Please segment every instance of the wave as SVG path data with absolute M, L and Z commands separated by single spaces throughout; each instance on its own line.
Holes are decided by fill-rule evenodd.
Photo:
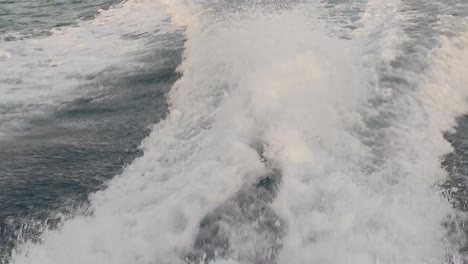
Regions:
M 6 136 L 31 130 L 30 120 L 39 119 L 53 112 L 62 104 L 91 93 L 98 93 L 104 89 L 99 83 L 100 77 L 121 71 L 135 71 L 143 67 L 144 63 L 134 59 L 152 47 L 154 38 L 177 29 L 165 22 L 169 18 L 160 3 L 148 1 L 125 1 L 106 10 L 99 10 L 95 19 L 80 22 L 74 27 L 62 27 L 51 30 L 50 36 L 4 41 L 0 42 L 0 61 L 2 68 L 0 75 L 0 136 Z

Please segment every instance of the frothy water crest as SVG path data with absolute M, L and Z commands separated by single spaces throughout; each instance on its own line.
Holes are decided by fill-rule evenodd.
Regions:
M 404 18 L 386 21 L 399 11 L 399 2 L 372 0 L 362 14 L 362 27 L 354 40 L 344 40 L 326 33 L 322 21 L 316 19 L 314 4 L 300 4 L 299 8 L 289 7 L 282 11 L 266 12 L 257 10 L 221 15 L 203 9 L 205 3 L 185 5 L 172 2 L 168 3 L 176 24 L 187 26 L 185 58 L 179 69 L 183 75 L 170 92 L 170 115 L 154 127 L 152 133 L 141 145 L 144 155 L 136 160 L 109 184 L 108 188 L 90 196 L 92 216 L 79 216 L 64 223 L 60 229 L 46 232 L 39 244 L 27 243 L 17 248 L 12 263 L 63 263 L 116 264 L 183 263 L 187 261 L 213 261 L 217 263 L 435 263 L 462 263 L 444 225 L 458 214 L 437 186 L 446 179 L 446 173 L 440 166 L 441 157 L 452 150 L 442 133 L 453 127 L 455 117 L 465 112 L 466 64 L 466 37 L 448 40 L 431 54 L 432 66 L 418 78 L 407 82 L 407 90 L 402 86 L 388 87 L 382 77 L 394 72 L 391 66 L 398 58 L 404 38 L 398 38 Z M 267 179 L 278 180 L 274 199 L 260 202 L 258 192 Z M 415 73 L 400 76 L 402 80 L 413 78 Z M 367 47 L 373 41 L 384 44 Z M 377 32 L 381 25 L 386 25 L 385 30 Z M 454 99 L 457 104 L 445 105 Z M 204 232 L 212 232 L 207 239 Z

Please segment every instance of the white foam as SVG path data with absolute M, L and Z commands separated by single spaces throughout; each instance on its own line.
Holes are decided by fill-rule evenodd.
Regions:
M 185 59 L 180 69 L 184 76 L 175 84 L 170 94 L 171 111 L 167 119 L 156 125 L 152 133 L 142 144 L 145 154 L 109 183 L 108 188 L 91 196 L 92 216 L 75 218 L 65 223 L 60 230 L 46 232 L 40 244 L 26 243 L 13 257 L 13 263 L 53 264 L 57 263 L 120 264 L 180 263 L 193 244 L 201 218 L 266 171 L 252 145 L 260 140 L 266 144 L 266 157 L 279 165 L 283 176 L 279 195 L 274 203 L 275 210 L 288 225 L 278 263 L 405 263 L 409 264 L 446 263 L 447 254 L 453 253 L 442 224 L 454 211 L 435 185 L 447 177 L 440 165 L 440 157 L 451 149 L 441 132 L 449 127 L 434 121 L 439 120 L 426 102 L 417 98 L 426 91 L 409 92 L 390 103 L 395 119 L 393 123 L 379 131 L 367 125 L 364 120 L 376 111 L 366 100 L 382 95 L 386 98 L 392 96 L 385 87 L 376 87 L 374 66 L 395 58 L 382 53 L 370 64 L 370 56 L 361 55 L 369 51 L 359 39 L 350 41 L 328 36 L 319 23 L 306 15 L 308 11 L 295 9 L 273 14 L 257 12 L 211 20 L 209 12 L 198 18 L 189 17 Z M 384 160 L 369 171 L 376 154 L 374 147 L 367 143 L 384 139 Z M 449 66 L 440 69 L 435 59 L 434 77 L 441 82 L 455 70 Z M 221 260 L 216 263 L 247 263 L 233 253 L 230 260 Z M 458 65 L 457 74 L 463 72 L 464 63 L 454 64 L 458 53 L 452 53 L 450 65 Z M 394 41 L 383 49 L 398 52 Z M 463 111 L 450 111 L 452 118 Z M 232 248 L 239 249 L 243 246 L 233 244 Z M 236 252 L 245 257 L 248 252 Z M 450 83 L 446 89 L 455 89 Z
M 369 0 L 366 5 L 359 21 L 360 26 L 356 32 L 357 37 L 364 38 L 367 42 L 366 44 L 369 50 L 369 55 L 376 56 L 373 60 L 374 64 L 377 60 L 381 60 L 385 63 L 388 63 L 396 59 L 401 53 L 400 49 L 397 48 L 405 41 L 406 35 L 400 26 L 405 23 L 405 18 L 401 12 L 402 4 L 399 0 L 386 1 L 380 0 Z
M 455 121 L 455 117 L 468 112 L 467 97 L 468 99 L 468 77 L 466 74 L 468 71 L 468 33 L 464 33 L 454 39 L 444 38 L 439 49 L 435 50 L 432 55 L 434 59 L 434 65 L 425 79 L 425 87 L 422 99 L 431 110 L 433 121 L 435 125 L 445 131 L 449 131 L 456 125 Z M 468 26 L 468 20 L 464 23 Z M 464 21 L 456 22 L 462 24 Z

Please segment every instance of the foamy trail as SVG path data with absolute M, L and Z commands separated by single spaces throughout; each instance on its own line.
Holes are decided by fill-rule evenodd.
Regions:
M 145 154 L 109 183 L 108 188 L 90 196 L 92 216 L 80 216 L 64 223 L 60 229 L 46 232 L 39 244 L 27 243 L 18 248 L 12 259 L 12 263 L 64 263 L 115 264 L 184 263 L 184 258 L 192 249 L 203 218 L 241 190 L 248 188 L 269 171 L 263 159 L 267 160 L 281 171 L 282 178 L 273 208 L 283 221 L 285 232 L 277 258 L 264 257 L 263 232 L 252 232 L 234 222 L 222 228 L 233 231 L 229 239 L 229 249 L 217 263 L 415 263 L 448 263 L 448 254 L 458 264 L 456 248 L 448 239 L 443 223 L 456 213 L 437 186 L 447 175 L 440 165 L 440 158 L 452 149 L 441 133 L 453 126 L 453 122 L 443 123 L 433 106 L 439 104 L 429 96 L 425 78 L 415 80 L 419 85 L 412 90 L 404 91 L 383 87 L 378 77 L 397 56 L 400 42 L 394 40 L 394 32 L 399 32 L 399 23 L 394 24 L 377 36 L 371 32 L 379 26 L 364 28 L 360 39 L 346 40 L 329 35 L 313 13 L 316 7 L 308 4 L 275 12 L 258 10 L 221 14 L 203 9 L 203 4 L 192 3 L 188 5 L 172 5 L 171 10 L 181 10 L 190 15 L 173 22 L 187 25 L 187 40 L 184 61 L 180 68 L 183 76 L 170 91 L 170 113 L 166 120 L 154 126 L 153 133 L 141 143 Z M 447 98 L 459 96 L 466 79 L 459 75 L 466 65 L 463 61 L 445 65 L 436 59 L 440 56 L 454 60 L 463 58 L 465 44 L 453 49 L 449 41 L 434 57 L 434 66 L 423 75 L 429 80 L 447 84 Z M 373 37 L 388 44 L 369 51 L 362 43 L 370 42 Z M 461 99 L 459 108 L 449 112 L 451 120 L 466 110 Z M 382 1 L 372 1 L 373 6 L 387 13 Z M 372 23 L 385 23 L 388 16 L 376 16 Z M 373 123 L 379 115 L 385 117 L 386 125 Z M 445 78 L 453 74 L 459 81 L 447 83 Z M 259 141 L 264 146 L 263 157 L 257 154 Z M 257 218 L 242 224 L 255 226 Z
M 1 41 L 0 46 L 0 62 L 2 69 L 0 73 L 0 137 L 26 131 L 30 128 L 28 122 L 36 118 L 40 118 L 56 110 L 61 104 L 90 93 L 98 93 L 104 88 L 99 83 L 99 78 L 107 73 L 122 71 L 129 71 L 140 68 L 144 64 L 133 59 L 145 48 L 150 48 L 152 38 L 174 30 L 174 28 L 163 21 L 169 18 L 160 3 L 153 1 L 125 1 L 106 10 L 100 10 L 94 20 L 82 21 L 75 27 L 64 27 L 52 30 L 50 36 L 35 38 L 28 38 L 11 41 Z

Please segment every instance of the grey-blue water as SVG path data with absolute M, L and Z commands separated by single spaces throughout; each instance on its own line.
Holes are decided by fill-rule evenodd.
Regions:
M 66 26 L 71 26 L 76 25 L 78 19 L 92 19 L 98 10 L 102 8 L 106 9 L 116 2 L 114 1 L 63 1 L 56 0 L 52 1 L 47 0 L 29 1 L 14 1 L 2 0 L 0 3 L 0 34 L 5 34 L 5 37 L 14 37 L 11 34 L 15 32 L 21 32 L 26 35 L 35 35 L 48 34 L 49 30 L 57 27 Z
M 79 45 L 59 46 L 76 36 L 78 42 L 86 36 L 78 30 L 92 24 L 102 10 L 123 9 L 117 1 L 33 0 L 9 1 L 0 0 L 0 71 L 20 72 L 24 75 L 0 79 L 0 97 L 0 154 L 0 263 L 9 263 L 13 250 L 26 241 L 40 242 L 44 230 L 57 228 L 66 220 L 78 214 L 92 214 L 87 208 L 89 194 L 105 189 L 107 182 L 117 175 L 136 158 L 145 154 L 138 147 L 151 131 L 153 125 L 165 119 L 168 113 L 168 92 L 181 75 L 177 70 L 183 59 L 185 36 L 183 28 L 165 31 L 158 25 L 131 24 L 133 20 L 120 20 L 115 32 L 95 29 L 97 33 L 82 45 L 92 51 L 94 42 L 98 54 L 114 50 L 126 50 L 125 46 L 116 47 L 114 43 L 130 46 L 143 39 L 140 49 L 115 54 L 126 59 L 115 58 L 113 52 L 98 58 L 94 64 L 106 64 L 94 72 L 71 72 L 65 67 L 78 68 L 85 53 L 72 56 Z M 223 202 L 203 218 L 191 249 L 185 260 L 192 263 L 216 259 L 229 254 L 228 236 L 220 231 L 219 222 L 232 224 L 259 221 L 259 233 L 267 233 L 266 239 L 274 250 L 273 258 L 264 259 L 256 258 L 254 263 L 276 263 L 275 257 L 281 249 L 280 241 L 288 231 L 278 227 L 275 222 L 278 217 L 269 206 L 281 187 L 282 170 L 265 158 L 261 141 L 255 148 L 261 159 L 271 171 L 254 185 L 238 192 L 230 200 Z M 468 17 L 468 4 L 465 0 L 443 1 L 402 0 L 399 12 L 412 15 L 400 26 L 406 37 L 401 46 L 401 53 L 390 63 L 376 65 L 377 83 L 397 93 L 404 93 L 416 89 L 416 81 L 401 73 L 422 74 L 431 64 L 427 59 L 440 44 L 441 37 L 454 38 L 463 34 L 468 30 L 464 25 L 455 23 L 446 27 L 440 26 L 446 17 Z M 468 117 L 460 116 L 455 132 L 444 134 L 454 148 L 453 152 L 441 158 L 441 164 L 451 176 L 441 187 L 447 194 L 447 199 L 460 211 L 468 212 L 468 165 L 466 159 L 468 148 Z M 331 1 L 321 1 L 322 19 L 333 21 L 329 26 L 330 34 L 338 34 L 343 39 L 347 39 L 350 32 L 359 29 L 359 19 L 367 1 Z M 382 111 L 364 121 L 376 131 L 383 131 L 395 126 L 395 115 Z M 249 1 L 224 2 L 220 1 L 206 2 L 207 9 L 221 13 L 226 9 L 240 13 L 252 6 Z M 271 5 L 276 9 L 289 9 L 299 1 L 277 1 L 269 2 L 255 1 L 255 7 Z M 366 142 L 372 149 L 384 148 L 388 139 L 385 134 L 377 141 Z M 64 87 L 65 94 L 72 93 L 70 97 L 56 93 L 49 95 L 43 91 L 53 86 Z M 37 100 L 25 97 L 31 92 L 26 85 L 41 87 Z M 61 72 L 60 66 L 49 65 L 47 61 L 70 60 Z M 66 31 L 57 46 L 47 40 Z M 120 42 L 101 42 L 100 39 L 115 35 Z M 26 54 L 16 63 L 5 64 L 7 60 L 16 59 L 15 54 Z M 385 153 L 375 159 L 376 166 L 385 163 Z M 385 103 L 370 100 L 378 112 Z M 126 30 L 127 26 L 144 29 L 148 32 Z M 171 17 L 159 20 L 161 24 L 170 24 Z M 65 89 L 69 85 L 79 87 L 70 92 Z M 51 74 L 40 74 L 50 69 Z M 466 248 L 460 247 L 459 252 L 465 252 Z M 28 61 L 29 54 L 36 56 Z M 32 81 L 28 79 L 29 74 L 34 77 Z

